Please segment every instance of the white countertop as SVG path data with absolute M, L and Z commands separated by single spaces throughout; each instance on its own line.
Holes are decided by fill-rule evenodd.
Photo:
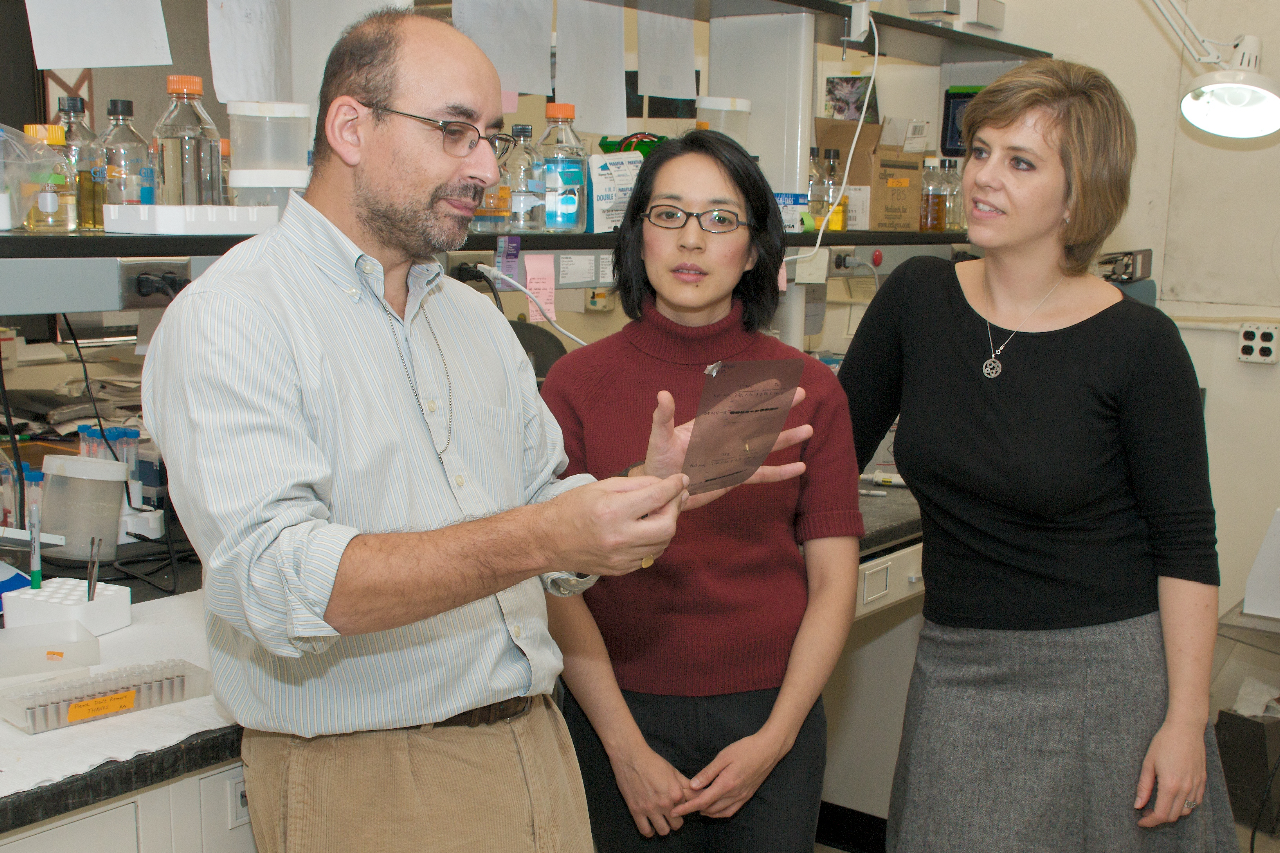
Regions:
M 234 724 L 234 720 L 210 695 L 178 703 L 89 722 L 31 736 L 0 720 L 0 798 L 86 772 L 109 760 L 122 760 L 177 744 L 193 734 Z M 101 664 L 90 669 L 94 674 L 119 667 L 179 658 L 208 670 L 210 663 L 204 628 L 203 590 L 137 604 L 131 606 L 132 625 L 100 637 Z

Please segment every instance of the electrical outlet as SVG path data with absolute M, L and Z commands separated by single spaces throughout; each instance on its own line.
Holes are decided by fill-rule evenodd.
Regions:
M 603 312 L 612 311 L 613 307 L 612 292 L 606 288 L 591 288 L 587 290 L 585 305 L 585 309 L 589 311 L 598 311 Z
M 1239 361 L 1248 362 L 1274 364 L 1280 361 L 1280 343 L 1277 339 L 1280 335 L 1280 323 L 1260 323 L 1251 322 L 1240 324 L 1237 355 Z
M 162 257 L 146 258 L 118 258 L 118 274 L 121 310 L 133 310 L 145 308 L 165 308 L 179 289 L 191 280 L 191 259 L 187 257 Z M 153 276 L 157 281 L 168 275 L 164 282 L 174 293 L 166 293 L 163 288 L 157 289 L 145 279 L 140 288 L 139 276 Z
M 228 782 L 229 806 L 229 822 L 228 829 L 234 829 L 249 822 L 250 818 L 244 780 L 242 778 Z

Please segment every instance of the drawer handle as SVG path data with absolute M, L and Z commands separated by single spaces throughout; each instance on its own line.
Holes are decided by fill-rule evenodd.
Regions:
M 924 580 L 922 575 L 915 574 L 911 574 L 906 577 L 907 582 L 912 584 L 921 582 Z

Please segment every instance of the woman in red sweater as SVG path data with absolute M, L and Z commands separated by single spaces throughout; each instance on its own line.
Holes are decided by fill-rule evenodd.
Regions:
M 825 723 L 819 696 L 843 646 L 853 614 L 861 518 L 857 504 L 857 472 L 846 398 L 828 367 L 761 332 L 778 306 L 777 278 L 784 251 L 781 219 L 772 191 L 750 155 L 725 135 L 697 130 L 658 147 L 645 159 L 620 230 L 614 261 L 618 293 L 631 322 L 620 332 L 559 359 L 544 382 L 543 395 L 565 432 L 567 472 L 611 477 L 645 456 L 654 399 L 668 391 L 674 399 L 676 424 L 695 416 L 707 365 L 721 361 L 801 358 L 806 398 L 792 409 L 786 426 L 812 423 L 814 438 L 769 456 L 770 465 L 804 461 L 806 474 L 784 482 L 741 486 L 711 504 L 683 513 L 676 537 L 652 566 L 622 578 L 603 578 L 582 597 L 548 599 L 551 630 L 564 653 L 567 719 L 583 773 L 596 845 L 606 852 L 646 849 L 812 852 L 825 762 Z

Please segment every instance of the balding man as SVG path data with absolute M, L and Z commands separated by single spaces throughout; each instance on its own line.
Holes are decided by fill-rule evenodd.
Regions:
M 443 275 L 432 255 L 461 245 L 483 189 L 498 180 L 498 160 L 514 142 L 504 134 L 499 82 L 493 65 L 469 39 L 445 24 L 407 12 L 379 12 L 348 29 L 329 57 L 322 86 L 312 182 L 303 197 L 293 196 L 277 228 L 236 247 L 173 302 L 152 342 L 143 379 L 145 418 L 168 463 L 171 498 L 205 567 L 206 624 L 217 695 L 245 728 L 242 751 L 255 838 L 260 851 L 592 851 L 581 780 L 563 721 L 549 697 L 562 660 L 547 631 L 543 591 L 573 595 L 598 575 L 631 572 L 663 552 L 687 497 L 682 476 L 557 480 L 566 463 L 559 429 L 538 396 L 530 363 L 502 315 L 483 296 Z M 655 415 L 649 472 L 677 472 L 687 431 L 674 429 L 665 399 Z M 762 469 L 757 480 L 794 476 L 798 468 Z

